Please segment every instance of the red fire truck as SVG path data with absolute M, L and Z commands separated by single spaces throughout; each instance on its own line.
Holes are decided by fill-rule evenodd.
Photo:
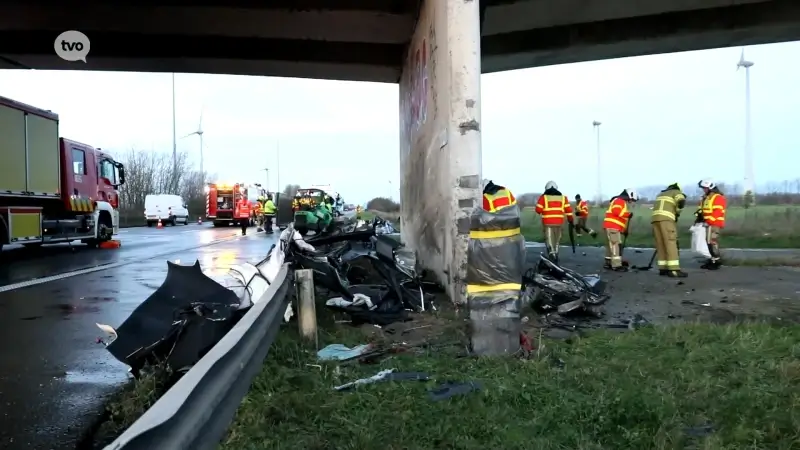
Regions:
M 3 132 L 0 141 L 0 248 L 7 244 L 20 244 L 30 246 L 79 240 L 92 246 L 111 239 L 119 230 L 119 198 L 117 188 L 124 183 L 124 167 L 109 155 L 91 146 L 59 137 L 59 118 L 57 114 L 27 105 L 4 97 L 0 97 L 0 128 Z
M 206 194 L 206 219 L 213 222 L 214 227 L 228 226 L 235 223 L 233 215 L 236 203 L 242 198 L 250 199 L 251 211 L 254 211 L 255 203 L 249 196 L 251 188 L 243 183 L 219 182 L 214 183 L 208 183 L 205 188 Z M 251 226 L 255 222 L 254 212 L 251 212 Z

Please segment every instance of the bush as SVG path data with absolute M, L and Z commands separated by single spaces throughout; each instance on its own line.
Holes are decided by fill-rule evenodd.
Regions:
M 376 197 L 369 201 L 366 206 L 366 210 L 372 210 L 386 212 L 393 212 L 400 211 L 400 204 L 396 202 L 389 198 L 381 197 Z

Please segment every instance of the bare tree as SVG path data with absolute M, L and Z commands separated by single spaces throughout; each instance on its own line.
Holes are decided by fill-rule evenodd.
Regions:
M 192 170 L 186 152 L 178 153 L 177 159 L 174 163 L 171 154 L 167 152 L 158 152 L 131 149 L 119 154 L 115 158 L 124 165 L 126 172 L 125 184 L 120 187 L 120 207 L 121 225 L 126 226 L 144 225 L 144 207 L 145 197 L 150 194 L 176 194 L 181 195 L 190 207 L 199 214 L 205 209 L 205 202 L 202 197 L 203 193 L 202 178 L 199 173 Z

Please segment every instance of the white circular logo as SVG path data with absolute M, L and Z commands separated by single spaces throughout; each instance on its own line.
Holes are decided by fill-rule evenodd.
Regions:
M 62 32 L 56 39 L 54 45 L 55 53 L 64 60 L 73 62 L 76 61 L 82 61 L 86 64 L 86 57 L 90 50 L 90 42 L 88 37 L 82 32 L 73 30 Z

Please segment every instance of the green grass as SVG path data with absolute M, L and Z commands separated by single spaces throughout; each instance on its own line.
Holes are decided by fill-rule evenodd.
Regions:
M 94 433 L 91 439 L 97 449 L 109 444 L 148 410 L 169 387 L 169 383 L 172 378 L 170 372 L 162 365 L 144 368 L 141 377 L 131 382 L 109 400 L 106 405 L 105 419 Z
M 626 334 L 602 332 L 568 341 L 547 341 L 538 360 L 457 358 L 454 351 L 439 350 L 416 355 L 396 356 L 377 365 L 351 365 L 321 364 L 298 342 L 295 323 L 282 330 L 261 373 L 243 401 L 221 450 L 271 449 L 355 449 L 569 449 L 573 450 L 608 449 L 797 449 L 800 445 L 800 327 L 777 327 L 760 323 L 726 325 L 694 324 L 647 328 Z M 334 392 L 331 387 L 387 369 L 427 372 L 436 382 L 386 382 L 361 387 L 355 392 Z M 484 390 L 436 403 L 426 398 L 426 389 L 445 380 L 481 382 Z M 364 342 L 364 335 L 341 325 L 326 325 L 321 344 L 340 343 L 351 345 Z M 693 437 L 686 429 L 710 424 L 714 430 L 709 436 Z
M 756 206 L 752 208 L 732 207 L 728 208 L 725 228 L 722 232 L 720 243 L 723 248 L 800 248 L 800 206 L 790 205 L 768 206 Z M 640 247 L 650 247 L 654 246 L 650 221 L 651 214 L 650 205 L 633 205 L 634 216 L 626 245 Z M 522 214 L 522 230 L 527 240 L 543 241 L 540 218 L 530 209 L 525 209 Z M 691 236 L 688 230 L 694 221 L 694 205 L 688 205 L 678 222 L 679 244 L 687 247 L 691 241 Z M 602 234 L 602 220 L 605 208 L 595 207 L 590 210 L 589 227 L 596 230 Z M 578 240 L 581 245 L 601 245 L 605 242 L 601 235 L 596 241 L 586 235 Z M 563 246 L 569 244 L 565 226 L 562 242 Z

